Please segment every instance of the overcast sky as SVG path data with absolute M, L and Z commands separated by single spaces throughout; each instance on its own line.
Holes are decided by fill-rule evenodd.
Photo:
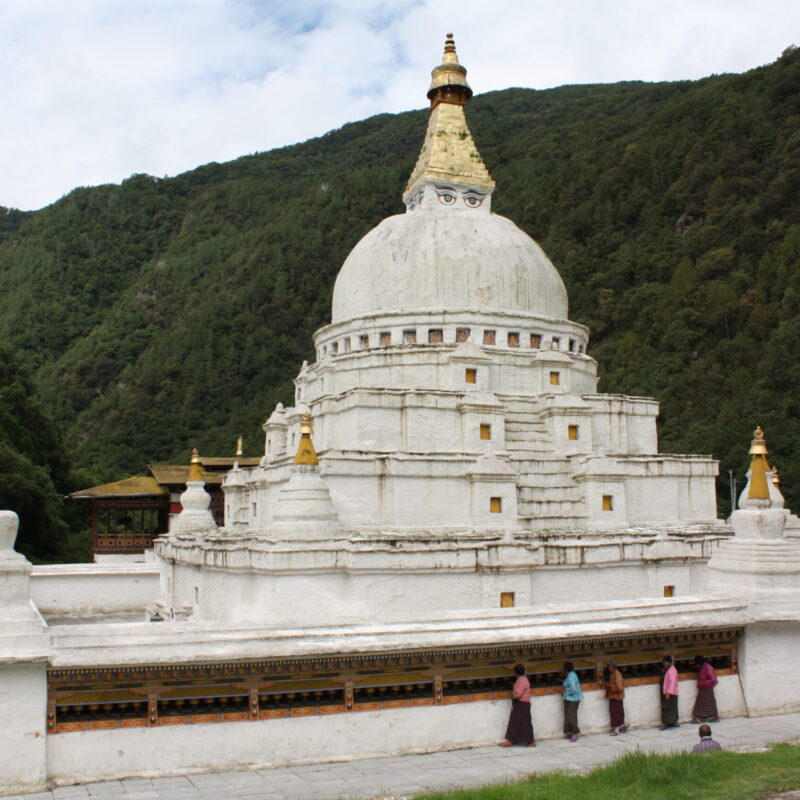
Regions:
M 697 78 L 714 73 L 743 71 L 775 60 L 789 44 L 800 44 L 800 0 L 330 0 L 0 0 L 0 65 L 2 80 L 0 111 L 0 205 L 32 210 L 47 205 L 77 186 L 117 182 L 136 172 L 170 176 L 210 161 L 223 161 L 311 138 L 346 123 L 376 114 L 424 107 L 430 69 L 440 62 L 445 32 L 454 31 L 460 57 L 475 93 L 516 86 L 541 89 L 565 84 L 639 79 L 649 81 Z

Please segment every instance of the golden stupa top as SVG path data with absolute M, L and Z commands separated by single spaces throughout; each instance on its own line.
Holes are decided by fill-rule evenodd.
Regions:
M 433 101 L 436 90 L 445 87 L 463 87 L 467 99 L 472 96 L 472 91 L 466 79 L 467 70 L 459 62 L 452 33 L 447 33 L 442 63 L 432 70 L 432 80 L 427 96 Z
M 243 436 L 240 435 L 237 439 L 236 447 L 236 451 L 235 456 L 243 456 Z
M 478 152 L 464 115 L 464 105 L 473 93 L 466 80 L 466 69 L 459 63 L 452 34 L 448 34 L 442 63 L 432 71 L 432 83 L 427 95 L 431 101 L 431 110 L 427 131 L 417 164 L 412 172 L 403 198 L 406 204 L 425 182 L 444 184 L 464 184 L 491 192 L 495 185 Z
M 767 479 L 767 474 L 770 470 L 767 460 L 767 448 L 763 430 L 758 426 L 754 432 L 754 437 L 749 451 L 752 456 L 750 467 L 750 475 L 748 499 L 769 500 L 770 494 Z
M 312 428 L 311 423 L 311 415 L 308 413 L 303 414 L 300 430 L 301 436 L 297 451 L 295 456 L 294 463 L 300 465 L 316 465 L 319 463 L 311 437 Z
M 192 453 L 190 469 L 188 474 L 187 481 L 204 481 L 198 449 L 193 447 Z

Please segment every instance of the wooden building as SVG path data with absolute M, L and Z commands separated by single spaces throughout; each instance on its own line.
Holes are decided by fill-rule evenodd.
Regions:
M 95 556 L 141 554 L 151 546 L 156 537 L 168 531 L 170 518 L 183 510 L 179 499 L 185 489 L 190 466 L 150 464 L 145 476 L 134 476 L 118 481 L 77 491 L 69 495 L 69 499 L 89 501 L 93 550 Z M 207 490 L 211 496 L 211 511 L 218 526 L 224 525 L 224 497 L 221 486 L 224 476 L 237 461 L 241 466 L 256 466 L 261 459 L 257 457 L 201 457 L 200 461 Z

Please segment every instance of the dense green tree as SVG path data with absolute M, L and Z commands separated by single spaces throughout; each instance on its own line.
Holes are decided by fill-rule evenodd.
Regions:
M 68 514 L 64 502 L 64 494 L 71 487 L 68 461 L 64 446 L 54 424 L 43 412 L 35 399 L 32 382 L 8 349 L 0 347 L 0 508 L 14 510 L 21 517 L 16 549 L 35 561 L 52 560 L 73 560 L 88 557 L 86 535 L 81 533 L 74 517 Z

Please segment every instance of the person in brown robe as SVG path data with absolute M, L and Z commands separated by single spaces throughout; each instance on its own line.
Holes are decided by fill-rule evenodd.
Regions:
M 606 686 L 606 693 L 609 703 L 609 715 L 610 719 L 611 735 L 615 736 L 625 732 L 629 726 L 625 721 L 625 715 L 623 699 L 624 697 L 624 678 L 617 664 L 612 659 L 608 665 L 609 676 Z

